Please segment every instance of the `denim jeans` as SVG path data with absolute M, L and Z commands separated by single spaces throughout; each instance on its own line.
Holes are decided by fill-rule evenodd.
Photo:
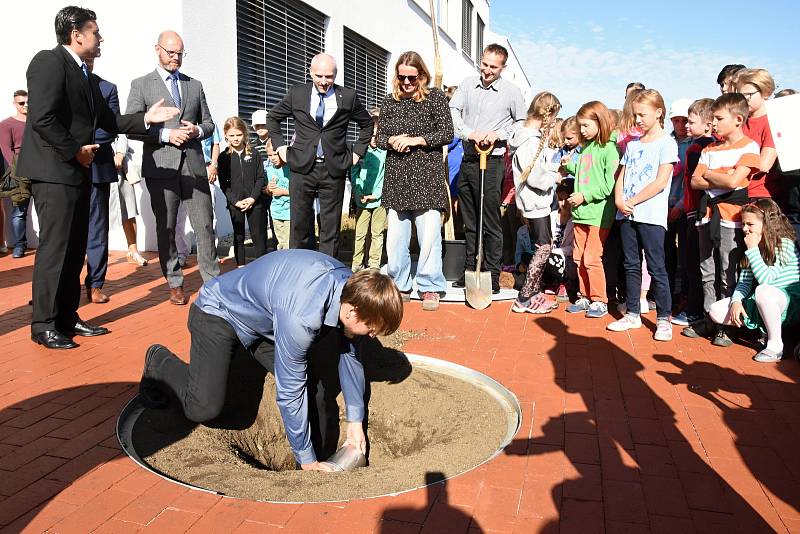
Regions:
M 666 229 L 662 226 L 626 220 L 622 220 L 620 227 L 620 233 L 623 251 L 626 276 L 627 307 L 628 313 L 640 315 L 640 301 L 636 296 L 640 294 L 642 282 L 642 264 L 641 251 L 644 251 L 648 272 L 652 278 L 651 286 L 656 302 L 658 320 L 670 317 L 672 304 L 670 288 L 665 263 L 664 242 Z
M 421 210 L 397 211 L 390 209 L 388 213 L 387 248 L 388 263 L 387 270 L 389 276 L 393 279 L 400 291 L 409 292 L 412 286 L 411 275 L 411 260 L 409 250 L 412 220 L 416 227 L 420 251 L 416 274 L 418 292 L 445 292 L 446 283 L 442 268 L 441 213 L 437 210 Z
M 27 243 L 26 231 L 27 221 L 27 214 L 30 201 L 27 200 L 18 206 L 13 206 L 12 209 L 10 218 L 11 226 L 11 236 L 14 248 L 27 249 Z

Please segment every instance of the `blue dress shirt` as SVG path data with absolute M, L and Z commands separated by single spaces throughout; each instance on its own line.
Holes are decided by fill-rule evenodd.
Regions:
M 324 254 L 310 250 L 295 249 L 271 252 L 242 268 L 231 271 L 204 284 L 195 303 L 204 312 L 223 318 L 230 323 L 245 348 L 264 338 L 274 341 L 277 400 L 289 441 L 298 462 L 302 464 L 315 462 L 316 457 L 311 443 L 306 385 L 307 352 L 323 325 L 338 327 L 343 285 L 352 274 L 351 270 L 340 262 Z M 348 343 L 349 350 L 340 356 L 339 376 L 346 407 L 346 421 L 358 422 L 363 420 L 365 412 L 364 398 L 365 382 L 363 366 L 352 343 Z

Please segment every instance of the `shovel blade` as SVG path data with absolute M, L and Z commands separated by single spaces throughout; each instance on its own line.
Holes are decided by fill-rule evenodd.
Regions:
M 492 303 L 492 295 L 491 272 L 465 271 L 465 290 L 467 303 L 472 307 L 476 309 L 485 309 Z

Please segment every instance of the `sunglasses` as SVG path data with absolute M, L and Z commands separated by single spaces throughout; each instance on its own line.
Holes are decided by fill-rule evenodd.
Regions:
M 411 76 L 403 75 L 398 75 L 397 77 L 399 81 L 404 82 L 416 83 L 417 79 L 418 79 L 418 75 L 409 75 Z

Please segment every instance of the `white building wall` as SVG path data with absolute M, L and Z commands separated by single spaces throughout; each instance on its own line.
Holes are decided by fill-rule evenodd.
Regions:
M 217 0 L 213 2 L 149 0 L 140 0 L 136 5 L 104 1 L 92 7 L 96 12 L 103 41 L 101 58 L 96 62 L 95 73 L 117 84 L 124 112 L 131 80 L 152 70 L 156 63 L 154 46 L 158 33 L 171 28 L 183 36 L 188 53 L 182 68 L 185 73 L 202 81 L 213 119 L 219 124 L 238 112 L 236 52 L 236 15 L 235 0 Z M 340 65 L 337 82 L 343 82 L 343 32 L 345 26 L 389 52 L 387 79 L 391 80 L 395 59 L 405 50 L 414 50 L 420 53 L 434 75 L 434 51 L 427 0 L 306 0 L 307 4 L 329 17 L 326 30 L 326 51 L 338 59 Z M 15 43 L 13 54 L 7 54 L 4 76 L 0 78 L 0 117 L 13 114 L 12 95 L 14 90 L 25 87 L 25 71 L 31 58 L 39 50 L 56 46 L 52 23 L 56 13 L 65 3 L 61 0 L 37 0 L 35 12 L 25 16 L 25 24 L 8 25 L 9 42 Z M 461 50 L 462 0 L 435 0 L 438 9 L 446 9 L 447 17 L 439 16 L 439 39 L 445 85 L 456 85 L 465 77 L 476 73 L 475 43 L 477 27 L 476 18 L 479 14 L 486 25 L 484 45 L 497 41 L 506 46 L 508 41 L 490 33 L 489 3 L 485 0 L 473 0 L 473 37 L 468 54 Z M 153 216 L 145 189 L 141 198 L 139 226 L 139 247 L 144 250 L 156 250 Z M 112 250 L 124 250 L 126 246 L 116 209 L 116 198 L 112 192 L 112 208 L 110 246 Z M 516 57 L 512 54 L 505 76 L 519 85 L 529 100 L 530 86 Z M 222 201 L 217 203 L 217 235 L 231 233 L 230 221 Z M 32 209 L 29 242 L 35 247 L 37 226 Z M 187 221 L 187 232 L 191 239 L 191 230 Z

